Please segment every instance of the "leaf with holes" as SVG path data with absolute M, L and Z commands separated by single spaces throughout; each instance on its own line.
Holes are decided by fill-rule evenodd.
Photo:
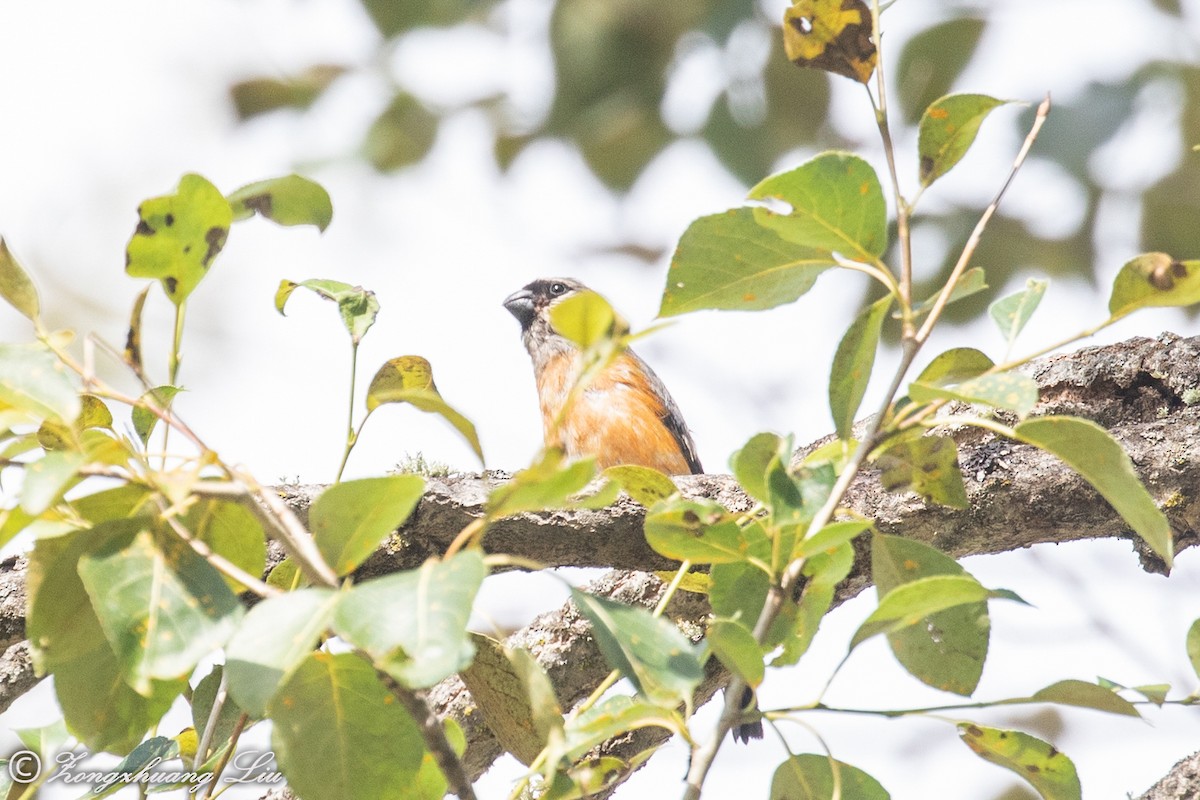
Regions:
M 878 53 L 873 41 L 873 23 L 871 10 L 863 0 L 798 0 L 785 10 L 783 26 L 783 40 L 787 57 L 798 66 L 817 69 L 850 78 L 864 84 L 869 81 L 877 63 Z

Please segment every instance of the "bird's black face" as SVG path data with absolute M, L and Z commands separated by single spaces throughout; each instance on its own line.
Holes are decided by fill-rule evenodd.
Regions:
M 503 305 L 520 323 L 523 331 L 528 331 L 536 319 L 548 308 L 558 300 L 585 288 L 580 282 L 568 278 L 552 278 L 535 280 L 505 299 Z

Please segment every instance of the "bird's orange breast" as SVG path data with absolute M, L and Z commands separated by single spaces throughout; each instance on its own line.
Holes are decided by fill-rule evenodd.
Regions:
M 546 446 L 561 446 L 570 457 L 594 456 L 601 468 L 623 464 L 647 466 L 672 475 L 687 474 L 691 471 L 674 436 L 664 423 L 665 405 L 647 381 L 637 362 L 627 354 L 621 355 L 595 378 L 568 408 L 556 430 L 555 425 L 579 369 L 576 354 L 564 353 L 546 362 L 537 376 L 538 393 L 544 424 Z

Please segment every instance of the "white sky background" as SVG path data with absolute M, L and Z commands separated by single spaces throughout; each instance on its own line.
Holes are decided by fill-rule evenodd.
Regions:
M 517 469 L 537 451 L 540 435 L 531 371 L 503 297 L 536 276 L 572 274 L 608 296 L 638 328 L 652 322 L 667 267 L 592 252 L 633 233 L 640 243 L 670 249 L 691 218 L 737 205 L 744 191 L 697 142 L 681 142 L 662 156 L 624 204 L 611 197 L 563 144 L 538 144 L 503 177 L 494 165 L 483 115 L 465 111 L 446 120 L 429 160 L 389 178 L 347 160 L 386 99 L 386 71 L 433 104 L 451 104 L 494 89 L 510 90 L 521 108 L 536 114 L 553 79 L 548 55 L 531 44 L 546 16 L 544 0 L 513 0 L 511 39 L 479 30 L 466 39 L 428 34 L 371 74 L 347 77 L 307 115 L 275 114 L 238 126 L 226 94 L 230 82 L 262 74 L 285 76 L 317 61 L 362 65 L 377 37 L 356 1 L 214 0 L 202 4 L 125 0 L 104 3 L 0 0 L 0 232 L 36 278 L 52 325 L 95 331 L 119 345 L 138 284 L 123 275 L 123 254 L 141 199 L 173 191 L 181 173 L 199 171 L 224 190 L 298 169 L 323 183 L 334 198 L 334 223 L 324 235 L 255 221 L 236 225 L 211 275 L 190 301 L 179 411 L 225 458 L 250 465 L 262 480 L 331 481 L 344 440 L 349 343 L 333 306 L 298 292 L 283 319 L 271 307 L 279 279 L 335 278 L 376 290 L 383 311 L 360 349 L 360 393 L 380 362 L 409 352 L 430 358 L 443 395 L 477 424 L 490 468 Z M 1200 613 L 1200 564 L 1189 550 L 1170 581 L 1140 573 L 1127 544 L 1107 542 L 970 560 L 968 567 L 986 583 L 1014 589 L 1038 608 L 993 604 L 993 650 L 978 697 L 1028 693 L 1058 678 L 1103 676 L 1128 684 L 1170 681 L 1184 693 L 1196 684 L 1183 656 L 1183 632 Z M 861 275 L 827 274 L 800 303 L 763 314 L 691 314 L 639 346 L 684 409 L 708 471 L 725 471 L 729 454 L 761 429 L 795 433 L 803 443 L 829 431 L 824 389 L 833 349 L 862 290 Z M 1190 1 L 1186 25 L 1150 12 L 1147 2 L 1005 0 L 992 15 L 977 62 L 957 88 L 1036 102 L 1046 90 L 1066 100 L 1088 80 L 1115 79 L 1129 72 L 1123 59 L 1197 57 L 1200 3 Z M 871 771 L 897 798 L 995 796 L 1009 775 L 974 758 L 944 724 L 813 718 L 838 757 Z M 1078 763 L 1088 798 L 1140 792 L 1180 757 L 1200 747 L 1200 718 L 1192 711 L 1149 712 L 1152 726 L 1087 712 L 1071 713 L 1060 745 Z M 1083 280 L 1055 282 L 1021 341 L 1052 341 L 1101 318 L 1111 275 L 1139 249 L 1137 207 L 1116 197 L 1105 206 L 1104 259 L 1094 292 Z M 1172 169 L 1182 152 L 1175 130 L 1177 97 L 1164 85 L 1143 96 L 1138 117 L 1091 162 L 1109 187 L 1134 193 Z M 415 451 L 468 471 L 478 466 L 447 425 L 409 409 L 384 409 L 373 418 L 350 462 L 348 477 L 378 474 Z M 849 705 L 923 705 L 954 700 L 916 685 L 877 641 L 855 655 L 828 700 Z M 1005 175 L 1018 140 L 1002 108 L 985 127 L 978 150 L 923 199 L 933 207 L 949 198 L 986 202 Z M 1078 190 L 1058 168 L 1034 157 L 1015 183 L 1005 208 L 1064 235 L 1080 217 Z M 834 614 L 804 666 L 768 686 L 765 703 L 802 702 L 820 684 L 868 609 L 865 597 Z M 723 749 L 710 785 L 712 797 L 763 796 L 783 750 L 771 739 L 761 746 Z M 549 577 L 507 576 L 484 594 L 489 615 L 515 625 L 557 602 Z M 837 80 L 833 119 L 883 172 L 862 91 Z M 632 780 L 624 797 L 677 791 L 686 754 L 677 743 Z M 939 13 L 934 0 L 904 0 L 885 16 L 889 51 Z M 147 361 L 164 381 L 170 306 L 155 289 L 146 319 Z M 1167 330 L 1190 334 L 1183 315 L 1166 312 L 1134 316 L 1104 334 L 1104 342 Z M 996 355 L 1003 343 L 987 323 L 943 332 L 929 353 L 969 340 Z M 44 689 L 6 715 L 10 726 L 47 721 Z M 26 341 L 29 328 L 15 312 L 0 309 L 0 341 Z M 483 796 L 499 796 L 516 770 L 510 764 L 484 779 Z M 913 141 L 900 141 L 902 179 L 913 189 Z M 791 728 L 796 752 L 817 747 L 801 729 Z M 697 728 L 711 730 L 711 707 Z M 1016 720 L 1020 710 L 987 719 Z

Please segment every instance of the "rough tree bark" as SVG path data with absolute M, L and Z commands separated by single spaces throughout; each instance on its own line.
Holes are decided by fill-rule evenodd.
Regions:
M 1173 525 L 1177 551 L 1197 544 L 1200 521 L 1200 338 L 1186 339 L 1168 334 L 1041 359 L 1026 369 L 1041 387 L 1036 414 L 1067 413 L 1089 418 L 1106 427 L 1124 445 L 1150 491 Z M 1112 509 L 1086 483 L 1056 459 L 1030 447 L 1006 441 L 976 427 L 951 431 L 958 443 L 970 507 L 962 511 L 927 505 L 914 495 L 885 493 L 869 469 L 852 485 L 846 504 L 875 520 L 881 531 L 926 541 L 955 557 L 1007 551 L 1040 543 L 1111 537 L 1130 539 L 1146 570 L 1164 571 L 1163 563 L 1139 543 Z M 648 549 L 640 527 L 645 510 L 625 497 L 605 510 L 531 513 L 495 524 L 484 543 L 490 551 L 523 555 L 553 566 L 609 567 L 616 570 L 593 584 L 594 592 L 650 607 L 662 589 L 656 578 L 631 570 L 670 569 L 674 564 Z M 360 578 L 416 567 L 429 556 L 442 552 L 460 529 L 480 514 L 489 488 L 506 477 L 502 473 L 434 479 L 412 518 L 361 568 Z M 510 638 L 510 643 L 528 648 L 550 673 L 565 708 L 585 697 L 608 672 L 584 621 L 569 604 L 542 616 Z M 0 645 L 9 648 L 0 661 L 0 684 L 0 711 L 34 684 L 24 639 L 24 558 L 0 562 Z M 466 764 L 471 776 L 481 775 L 502 752 L 458 678 L 450 678 L 429 694 L 440 714 L 456 717 L 468 735 Z M 703 475 L 678 478 L 685 495 L 708 497 L 737 510 L 750 504 L 729 476 Z M 1199 754 L 1180 762 L 1143 800 L 1200 796 Z M 702 598 L 684 593 L 669 611 L 691 637 L 701 638 L 707 608 Z M 838 590 L 839 601 L 855 595 L 870 584 L 864 547 L 850 576 Z M 321 487 L 283 487 L 285 498 L 302 515 Z M 651 729 L 612 746 L 613 753 L 631 755 L 652 743 L 658 734 Z M 725 678 L 715 670 L 698 692 L 697 705 L 712 697 Z

